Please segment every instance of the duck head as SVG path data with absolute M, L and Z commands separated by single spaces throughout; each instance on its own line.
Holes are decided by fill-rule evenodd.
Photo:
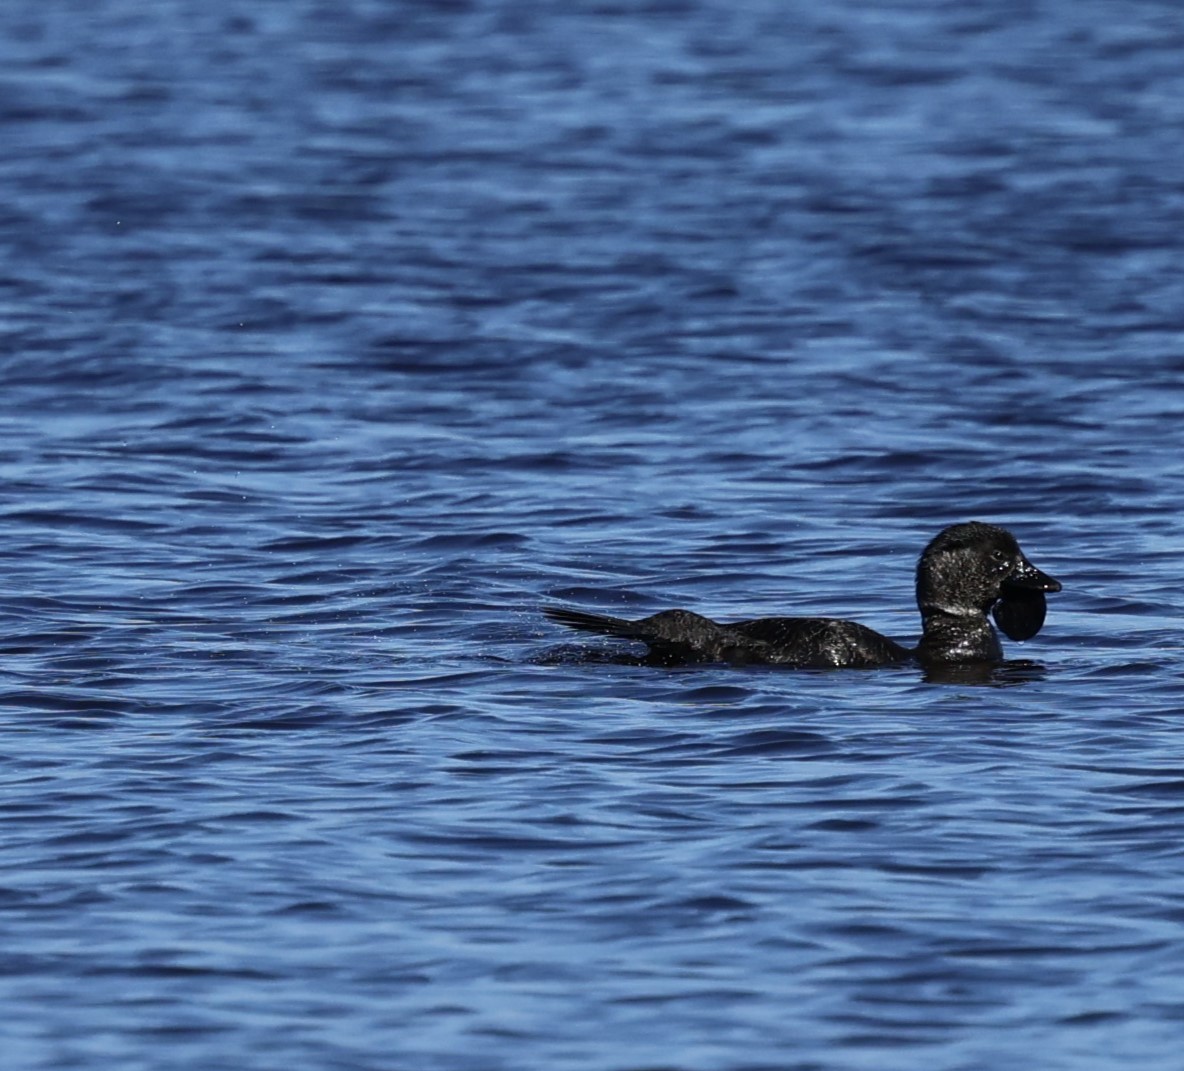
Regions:
M 1062 590 L 1060 582 L 1038 569 L 1025 557 L 1013 535 L 1004 528 L 980 522 L 967 522 L 948 527 L 932 540 L 922 553 L 917 569 L 917 600 L 924 619 L 939 613 L 959 617 L 992 614 L 997 625 L 1009 638 L 1019 641 L 1036 636 L 1043 624 L 1046 612 L 1045 594 Z

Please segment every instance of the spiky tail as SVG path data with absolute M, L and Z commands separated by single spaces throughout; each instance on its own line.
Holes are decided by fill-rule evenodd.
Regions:
M 542 611 L 545 616 L 555 622 L 577 630 L 612 636 L 635 639 L 648 639 L 647 631 L 639 627 L 638 622 L 604 615 L 600 615 L 559 607 L 544 607 Z

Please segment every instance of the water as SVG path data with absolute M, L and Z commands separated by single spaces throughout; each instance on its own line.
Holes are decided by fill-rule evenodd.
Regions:
M 6 2 L 0 22 L 0 412 L 1 990 L 4 1066 L 24 1069 L 270 1068 L 677 1071 L 1175 1067 L 1184 1030 L 1184 687 L 1179 652 L 1184 210 L 1184 29 L 1175 3 L 987 2 L 954 5 L 695 0 L 452 3 Z M 1063 580 L 1044 631 L 988 682 L 928 683 L 916 669 L 863 672 L 636 668 L 540 618 L 548 602 L 640 614 L 682 604 L 716 616 L 794 613 L 848 615 L 908 642 L 918 633 L 910 575 L 920 547 L 944 524 L 973 517 L 1008 525 L 1036 564 Z

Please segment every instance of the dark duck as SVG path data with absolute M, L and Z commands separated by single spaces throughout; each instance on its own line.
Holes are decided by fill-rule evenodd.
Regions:
M 667 610 L 635 621 L 562 608 L 544 608 L 544 614 L 553 621 L 578 630 L 644 642 L 649 648 L 649 662 L 666 665 L 706 662 L 783 665 L 804 668 L 864 668 L 916 663 L 928 668 L 1003 662 L 1002 646 L 987 613 L 1009 638 L 1021 642 L 1038 634 L 1046 615 L 1046 594 L 1062 590 L 1060 582 L 1035 567 L 1023 554 L 1014 536 L 1004 528 L 980 522 L 966 522 L 945 528 L 923 550 L 916 569 L 916 596 L 922 619 L 922 636 L 916 648 L 908 648 L 856 622 L 831 618 L 777 617 L 718 623 L 686 609 Z

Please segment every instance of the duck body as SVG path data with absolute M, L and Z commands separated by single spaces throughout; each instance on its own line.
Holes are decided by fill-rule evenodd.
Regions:
M 916 578 L 917 601 L 922 617 L 922 638 L 915 648 L 906 647 L 857 622 L 834 618 L 776 617 L 721 623 L 684 609 L 668 610 L 636 621 L 563 608 L 544 608 L 549 619 L 574 629 L 643 642 L 649 647 L 649 661 L 665 665 L 704 662 L 783 665 L 801 668 L 867 668 L 915 663 L 928 667 L 1003 661 L 1002 646 L 987 613 L 1011 639 L 1023 640 L 1035 635 L 1042 627 L 1046 611 L 1045 594 L 1061 590 L 1061 583 L 1031 565 L 1008 530 L 977 521 L 949 526 L 928 544 L 918 562 Z
M 687 610 L 669 610 L 635 621 L 565 609 L 547 608 L 543 612 L 553 621 L 575 629 L 644 642 L 650 649 L 651 661 L 660 664 L 681 664 L 695 662 L 784 665 L 802 668 L 866 668 L 912 661 L 913 652 L 860 623 L 831 618 L 781 617 L 755 619 L 722 624 Z

